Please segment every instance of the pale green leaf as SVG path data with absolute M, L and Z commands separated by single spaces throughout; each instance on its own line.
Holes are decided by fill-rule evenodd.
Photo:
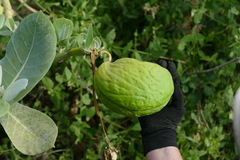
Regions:
M 2 84 L 2 66 L 0 64 L 0 87 Z
M 88 29 L 86 40 L 85 46 L 84 47 L 88 49 L 91 45 L 93 40 L 93 28 L 91 23 Z
M 72 36 L 73 28 L 73 24 L 71 20 L 64 18 L 58 18 L 60 19 L 55 19 L 53 23 L 53 24 L 55 28 L 56 33 L 58 40 L 59 41 L 69 38 L 70 38 L 71 34 Z
M 83 104 L 89 105 L 91 102 L 91 100 L 88 93 L 87 93 L 83 95 L 82 94 L 81 100 Z
M 239 11 L 235 6 L 231 8 L 231 13 L 234 13 L 232 14 L 238 15 L 239 13 Z
M 14 31 L 15 29 L 15 21 L 11 18 L 7 18 L 5 22 L 6 27 L 11 31 Z
M 16 103 L 11 106 L 9 111 L 7 114 L 0 118 L 0 121 L 5 131 L 11 140 L 13 144 L 18 150 L 24 154 L 29 155 L 35 155 L 46 151 L 53 147 L 58 133 L 58 130 L 56 125 L 52 119 L 45 114 L 39 111 L 20 104 Z
M 50 20 L 41 12 L 37 12 L 32 14 L 28 16 L 23 20 L 15 31 L 10 40 L 7 46 L 6 50 L 6 54 L 4 58 L 0 61 L 3 71 L 3 80 L 2 80 L 4 88 L 6 89 L 13 84 L 16 80 L 24 78 L 28 79 L 28 84 L 27 88 L 18 94 L 12 101 L 12 103 L 18 101 L 24 97 L 43 77 L 49 69 L 54 59 L 56 51 L 56 44 L 57 42 L 54 28 Z
M 2 98 L 3 100 L 8 102 L 15 98 L 22 90 L 26 89 L 28 83 L 28 79 L 22 78 L 24 79 L 19 79 L 9 86 L 4 92 L 4 94 Z
M 116 36 L 116 34 L 115 29 L 112 29 L 106 36 L 106 41 L 107 39 L 108 43 L 112 44 L 113 43 Z
M 4 26 L 5 22 L 5 16 L 6 15 L 2 14 L 0 16 L 0 29 Z
M 0 117 L 1 117 L 8 113 L 8 112 L 10 108 L 10 104 L 5 101 L 4 102 L 1 98 L 0 100 Z
M 86 40 L 87 35 L 84 33 L 80 33 L 76 38 L 78 44 L 80 48 L 83 48 L 85 46 Z
M 72 72 L 70 71 L 68 67 L 65 67 L 64 72 L 66 76 L 66 79 L 69 80 L 70 80 L 72 76 Z
M 99 37 L 94 37 L 92 42 L 89 48 L 91 48 L 100 49 L 101 45 L 101 41 Z

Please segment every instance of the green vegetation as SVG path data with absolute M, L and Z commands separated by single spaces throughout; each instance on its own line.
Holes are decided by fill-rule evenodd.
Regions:
M 15 13 L 14 20 L 9 19 L 3 24 L 4 16 L 0 15 L 0 54 L 2 58 L 7 54 L 6 47 L 16 26 L 34 10 L 42 10 L 51 20 L 55 29 L 58 41 L 57 48 L 57 54 L 54 62 L 47 74 L 20 102 L 44 113 L 51 117 L 58 126 L 58 136 L 54 148 L 42 154 L 34 156 L 26 156 L 13 147 L 12 143 L 1 126 L 0 131 L 0 159 L 12 159 L 25 160 L 42 159 L 51 160 L 58 159 L 62 160 L 81 159 L 102 159 L 106 144 L 100 120 L 95 111 L 92 92 L 92 72 L 90 54 L 83 54 L 88 52 L 88 48 L 93 46 L 99 50 L 103 48 L 112 54 L 112 60 L 125 57 L 135 58 L 141 60 L 154 62 L 161 58 L 175 61 L 177 65 L 185 100 L 186 113 L 177 129 L 179 148 L 184 159 L 188 160 L 223 159 L 237 159 L 237 155 L 234 142 L 232 127 L 232 117 L 233 95 L 239 86 L 240 74 L 240 63 L 236 58 L 240 56 L 240 38 L 239 33 L 240 17 L 240 3 L 235 0 L 222 0 L 218 1 L 206 0 L 166 0 L 162 1 L 152 0 L 136 0 L 132 1 L 120 0 L 116 1 L 108 0 L 101 1 L 97 0 L 51 0 L 47 1 L 41 0 L 34 0 L 23 3 L 19 1 L 11 1 Z M 111 143 L 118 151 L 118 158 L 123 160 L 134 159 L 138 160 L 144 159 L 139 126 L 137 118 L 123 116 L 109 111 L 104 105 L 99 104 L 100 115 L 102 116 L 106 131 Z M 104 55 L 96 59 L 96 65 L 98 66 L 109 57 Z M 207 70 L 223 64 L 235 58 L 234 63 L 229 63 L 223 67 L 208 71 Z M 76 47 L 82 46 L 81 51 Z M 0 5 L 0 14 L 2 9 Z

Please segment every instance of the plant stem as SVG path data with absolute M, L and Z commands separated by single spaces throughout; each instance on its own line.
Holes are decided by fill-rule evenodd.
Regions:
M 38 11 L 37 10 L 28 5 L 25 1 L 24 3 L 24 0 L 17 0 L 24 5 L 28 10 L 34 13 Z
M 163 56 L 159 56 L 159 58 L 166 60 L 174 61 L 180 63 L 186 64 L 186 62 L 182 60 L 175 60 L 171 58 Z M 148 55 L 151 53 L 147 52 L 146 52 L 134 49 L 128 49 L 129 52 L 138 52 L 139 54 Z M 113 46 L 114 48 L 124 50 L 124 48 L 122 47 L 117 46 Z
M 112 61 L 112 57 L 110 53 L 104 50 L 100 51 L 100 53 L 102 53 L 107 54 L 109 58 L 108 61 L 111 62 Z
M 12 8 L 11 4 L 9 0 L 2 0 L 2 2 L 4 9 L 4 13 L 7 18 L 13 18 L 14 14 L 14 12 Z
M 199 71 L 194 72 L 190 73 L 187 73 L 183 75 L 186 76 L 194 74 L 198 74 L 211 72 L 215 70 L 219 69 L 229 64 L 240 60 L 240 57 L 237 57 L 225 63 L 210 69 Z
M 99 107 L 98 106 L 96 93 L 94 85 L 94 79 L 93 81 L 92 89 L 93 95 L 94 105 L 96 112 L 97 116 L 99 117 L 102 128 L 103 134 L 104 134 L 104 138 L 107 144 L 106 150 L 105 153 L 105 160 L 110 160 L 114 159 L 114 160 L 116 159 L 111 157 L 114 155 L 115 156 L 117 152 L 117 150 L 113 147 L 111 146 L 109 138 L 108 138 L 104 123 L 99 111 Z M 91 52 L 91 58 L 92 70 L 93 78 L 94 78 L 95 70 L 96 72 L 95 60 L 95 56 L 99 56 L 94 52 Z M 108 54 L 109 58 L 109 61 L 111 61 L 111 54 L 109 52 L 105 51 L 101 51 L 101 53 L 103 53 Z
M 54 64 L 55 64 L 64 60 L 72 56 L 80 55 L 89 54 L 89 52 L 87 52 L 82 49 L 78 47 L 79 48 L 75 48 L 71 49 L 66 53 L 61 53 L 57 54 L 54 60 Z

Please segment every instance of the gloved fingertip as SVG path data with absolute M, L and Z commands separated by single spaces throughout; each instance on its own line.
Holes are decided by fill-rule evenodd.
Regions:
M 174 80 L 175 79 L 177 78 L 177 70 L 176 66 L 174 62 L 169 61 L 168 64 L 167 68 L 171 74 Z
M 167 61 L 165 60 L 160 59 L 157 63 L 162 66 L 162 67 L 167 68 Z

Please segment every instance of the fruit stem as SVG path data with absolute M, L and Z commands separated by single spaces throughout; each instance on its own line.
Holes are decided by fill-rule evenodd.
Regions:
M 109 62 L 113 61 L 112 60 L 112 58 L 111 54 L 107 51 L 103 50 L 99 52 L 102 53 L 107 54 L 109 58 L 108 59 Z
M 117 156 L 117 152 L 118 152 L 115 148 L 111 146 L 110 141 L 107 134 L 103 120 L 103 119 L 99 111 L 99 107 L 98 106 L 96 93 L 94 85 L 94 79 L 93 81 L 92 89 L 93 93 L 93 100 L 96 113 L 96 114 L 99 118 L 102 128 L 103 134 L 104 134 L 104 138 L 107 144 L 106 150 L 105 153 L 105 160 L 114 160 L 117 158 L 112 158 L 112 156 L 115 157 Z M 97 55 L 96 55 L 94 51 L 90 53 L 91 59 L 92 70 L 93 78 L 94 78 L 94 74 L 96 70 L 95 61 L 95 56 L 99 56 Z M 111 61 L 112 57 L 110 53 L 106 51 L 102 50 L 104 51 L 100 51 L 100 54 L 103 53 L 107 54 L 109 57 L 109 59 L 107 60 Z

